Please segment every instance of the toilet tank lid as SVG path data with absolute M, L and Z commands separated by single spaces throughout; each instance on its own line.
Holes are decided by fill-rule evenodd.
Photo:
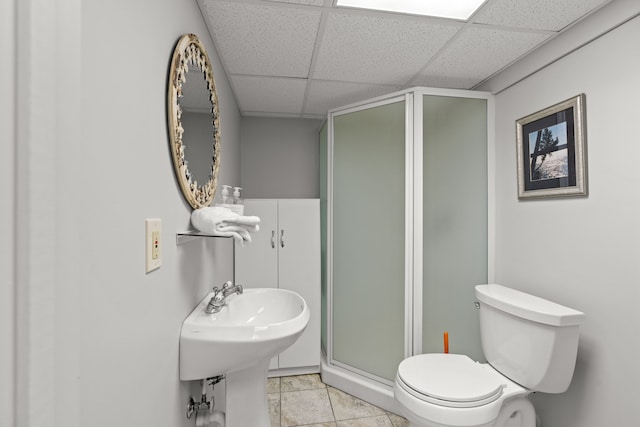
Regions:
M 479 301 L 493 307 L 522 318 L 540 323 L 556 326 L 569 326 L 582 324 L 584 320 L 584 313 L 562 305 L 516 290 L 495 284 L 476 285 L 476 296 Z

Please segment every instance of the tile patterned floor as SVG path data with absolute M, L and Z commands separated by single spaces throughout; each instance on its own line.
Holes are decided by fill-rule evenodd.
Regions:
M 326 385 L 322 383 L 319 374 L 312 374 L 269 379 L 267 392 L 271 423 L 271 427 L 408 427 L 408 421 L 399 416 L 385 411 L 339 390 Z

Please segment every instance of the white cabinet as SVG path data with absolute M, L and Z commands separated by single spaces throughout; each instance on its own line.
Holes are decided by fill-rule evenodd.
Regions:
M 295 344 L 274 358 L 271 362 L 270 369 L 318 368 L 320 361 L 320 211 L 318 199 L 246 199 L 244 215 L 255 215 L 261 218 L 260 231 L 251 235 L 252 242 L 244 246 L 236 245 L 235 260 L 235 282 L 247 288 L 271 287 L 291 290 L 300 294 L 308 304 L 312 316 L 305 331 Z

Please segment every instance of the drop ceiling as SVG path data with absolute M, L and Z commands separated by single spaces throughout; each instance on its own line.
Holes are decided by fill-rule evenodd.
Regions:
M 612 0 L 488 0 L 466 21 L 371 11 L 333 6 L 333 0 L 197 0 L 243 116 L 323 118 L 328 110 L 377 96 L 415 86 L 472 89 Z

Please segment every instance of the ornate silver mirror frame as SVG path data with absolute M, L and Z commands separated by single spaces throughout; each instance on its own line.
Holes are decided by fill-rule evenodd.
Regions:
M 209 206 L 215 195 L 219 170 L 220 156 L 220 125 L 219 108 L 212 67 L 206 49 L 195 34 L 186 34 L 180 38 L 174 50 L 170 68 L 168 95 L 168 115 L 170 143 L 175 173 L 184 196 L 193 209 Z M 184 109 L 180 99 L 184 96 L 183 86 L 188 79 L 204 78 L 208 92 L 208 98 L 211 104 L 212 142 L 212 150 L 210 171 L 207 182 L 198 183 L 188 165 L 185 155 L 185 150 L 190 150 L 183 140 L 185 130 L 183 126 L 182 117 Z M 194 73 L 197 69 L 201 74 Z M 191 68 L 192 74 L 188 75 Z

